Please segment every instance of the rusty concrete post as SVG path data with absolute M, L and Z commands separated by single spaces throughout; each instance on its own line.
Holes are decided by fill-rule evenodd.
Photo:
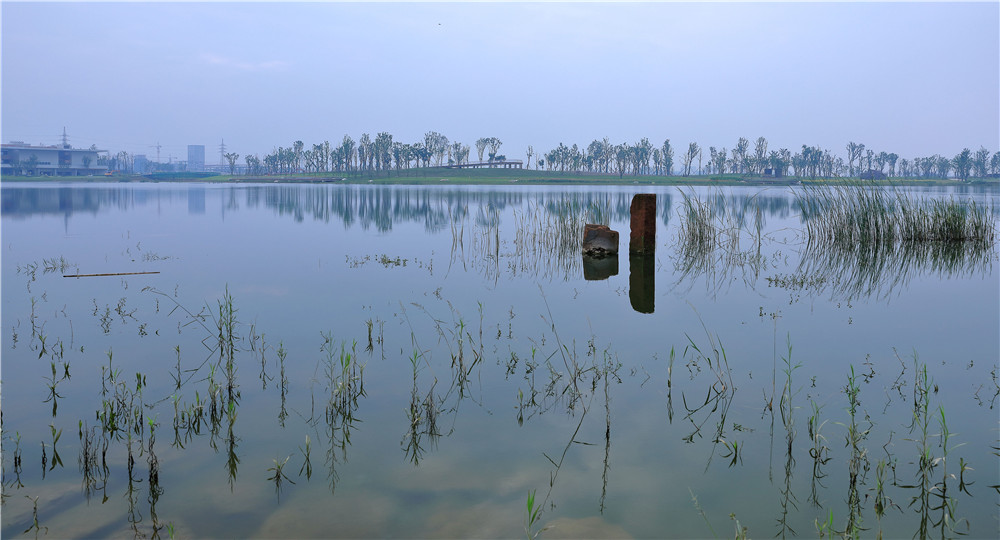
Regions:
M 655 250 L 656 206 L 656 194 L 636 194 L 632 200 L 630 208 L 630 241 L 629 250 L 630 254 L 653 254 Z

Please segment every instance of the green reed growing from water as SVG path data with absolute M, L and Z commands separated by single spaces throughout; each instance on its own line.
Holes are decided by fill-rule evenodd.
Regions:
M 844 187 L 810 187 L 797 199 L 806 227 L 807 242 L 800 267 L 802 274 L 821 276 L 834 292 L 850 297 L 887 295 L 918 273 L 932 272 L 944 275 L 979 273 L 987 269 L 995 258 L 995 217 L 988 209 L 974 202 L 951 199 L 919 199 L 897 191 L 855 185 Z
M 970 201 L 917 199 L 899 191 L 857 185 L 830 187 L 807 187 L 797 201 L 802 212 L 809 241 L 834 244 L 853 243 L 874 246 L 896 242 L 980 242 L 991 244 L 995 241 L 995 219 L 987 208 Z

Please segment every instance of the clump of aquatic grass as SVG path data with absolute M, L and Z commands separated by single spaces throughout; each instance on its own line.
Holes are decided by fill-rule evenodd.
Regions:
M 899 220 L 900 237 L 904 241 L 932 241 L 955 242 L 965 241 L 993 243 L 995 236 L 995 220 L 987 209 L 973 201 L 963 202 L 950 199 L 946 200 L 936 199 L 921 204 L 900 196 L 900 208 L 902 215 Z
M 682 401 L 686 411 L 685 419 L 691 423 L 693 430 L 683 439 L 688 442 L 693 442 L 695 436 L 702 436 L 701 430 L 718 410 L 719 417 L 716 423 L 716 432 L 712 439 L 714 445 L 723 444 L 723 452 L 727 448 L 723 432 L 728 412 L 736 391 L 726 352 L 718 336 L 713 336 L 702 321 L 708 343 L 703 347 L 698 345 L 689 335 L 685 334 L 689 343 L 682 354 L 686 358 L 691 357 L 688 367 L 692 370 L 692 376 L 702 370 L 701 364 L 705 365 L 715 378 L 707 390 L 703 403 L 688 404 L 686 396 L 682 391 Z M 715 445 L 705 468 L 710 465 L 714 455 Z
M 159 484 L 159 461 L 154 451 L 155 437 L 155 429 L 158 425 L 153 418 L 147 416 L 147 421 L 149 428 L 149 434 L 147 442 L 148 485 L 148 489 L 150 506 L 150 512 L 154 528 L 156 528 L 158 522 L 155 510 L 155 507 L 159 497 L 163 493 L 163 489 Z
M 292 456 L 287 456 L 284 460 L 280 461 L 277 458 L 273 459 L 274 465 L 266 470 L 273 474 L 266 480 L 274 482 L 275 486 L 275 490 L 279 497 L 283 480 L 294 484 L 295 482 L 288 477 L 283 471 L 283 468 L 290 458 Z
M 588 224 L 608 225 L 611 205 L 610 200 L 583 202 L 575 200 L 563 200 L 542 205 L 531 205 L 522 213 L 514 212 L 514 245 L 512 269 L 517 272 L 525 272 L 535 275 L 551 275 L 556 269 L 563 275 L 571 275 L 579 266 L 584 226 Z
M 820 412 L 822 407 L 811 401 L 813 413 L 809 418 L 807 425 L 808 433 L 812 446 L 809 450 L 809 454 L 813 461 L 811 488 L 809 500 L 815 507 L 820 508 L 821 504 L 818 497 L 817 486 L 824 487 L 821 480 L 828 475 L 821 469 L 831 458 L 826 438 L 821 432 L 826 420 L 820 421 Z
M 536 531 L 535 528 L 540 519 L 541 511 L 542 510 L 541 505 L 535 505 L 535 498 L 536 490 L 533 490 L 528 493 L 526 507 L 527 511 L 525 525 L 525 531 L 526 537 L 530 540 L 537 538 L 539 534 L 545 530 L 545 527 Z
M 336 471 L 339 449 L 342 459 L 346 459 L 347 448 L 350 444 L 351 431 L 357 421 L 355 414 L 359 406 L 359 399 L 366 395 L 363 382 L 364 366 L 358 363 L 356 351 L 357 342 L 352 342 L 349 350 L 345 342 L 340 342 L 339 351 L 331 332 L 321 333 L 324 342 L 320 350 L 326 354 L 323 361 L 327 378 L 327 403 L 325 409 L 325 428 L 330 441 L 326 456 L 329 472 L 328 476 L 331 492 L 335 491 L 336 483 L 339 478 Z
M 922 200 L 882 188 L 845 187 L 809 187 L 798 200 L 806 227 L 808 240 L 799 269 L 804 275 L 823 276 L 834 293 L 848 297 L 886 295 L 906 284 L 913 276 L 928 272 L 947 276 L 987 272 L 995 257 L 995 218 L 988 209 L 972 201 L 966 202 L 949 199 Z
M 789 338 L 787 342 L 788 354 L 783 358 L 785 365 L 783 369 L 786 379 L 779 404 L 782 421 L 786 429 L 786 458 L 784 474 L 784 484 L 781 489 L 781 514 L 777 521 L 780 527 L 779 533 L 783 538 L 788 534 L 797 535 L 788 522 L 789 513 L 793 510 L 797 510 L 797 499 L 792 490 L 792 478 L 795 466 L 795 460 L 793 456 L 794 439 L 796 434 L 794 427 L 794 407 L 792 402 L 795 392 L 792 385 L 793 373 L 802 364 L 793 364 L 791 359 L 792 355 L 792 345 Z
M 40 526 L 38 516 L 38 496 L 32 498 L 32 497 L 25 495 L 25 498 L 33 502 L 32 519 L 32 525 L 25 530 L 22 534 L 26 534 L 34 530 L 37 538 L 38 533 L 44 529 L 44 534 L 48 534 L 48 527 L 44 526 Z
M 421 439 L 426 435 L 433 445 L 441 435 L 437 425 L 439 412 L 439 407 L 434 391 L 436 379 L 427 393 L 426 397 L 422 397 L 418 385 L 418 373 L 420 369 L 421 354 L 416 349 L 409 359 L 412 368 L 413 380 L 410 403 L 406 411 L 409 427 L 401 442 L 404 452 L 414 465 L 418 465 L 425 450 Z
M 678 251 L 675 264 L 680 275 L 678 283 L 690 277 L 703 276 L 709 288 L 717 291 L 721 286 L 732 281 L 739 271 L 744 282 L 749 284 L 755 282 L 761 272 L 767 265 L 762 252 L 764 217 L 760 201 L 755 197 L 739 199 L 725 196 L 721 193 L 708 194 L 703 197 L 693 193 L 685 193 L 683 203 L 679 212 Z M 748 239 L 753 246 L 745 250 L 740 245 Z
M 58 429 L 52 424 L 49 425 L 52 436 L 52 440 L 51 447 L 53 455 L 51 465 L 49 471 L 53 470 L 57 466 L 63 467 L 63 464 L 58 452 L 56 445 L 61 436 L 62 429 Z M 45 457 L 44 442 L 43 445 L 43 462 L 44 464 Z
M 219 363 L 224 364 L 227 381 L 227 391 L 228 403 L 238 403 L 240 395 L 236 381 L 236 370 L 235 359 L 238 337 L 236 333 L 236 328 L 238 324 L 236 316 L 237 310 L 234 306 L 233 298 L 227 286 L 222 300 L 217 303 L 217 314 L 215 321 L 217 332 L 217 351 L 219 355 Z
M 926 200 L 912 197 L 902 192 L 856 185 L 828 187 L 807 187 L 797 201 L 801 209 L 809 241 L 838 244 L 857 243 L 868 245 L 890 244 L 894 242 L 984 242 L 991 245 L 995 240 L 995 219 L 988 209 L 975 203 L 948 199 Z
M 847 425 L 846 444 L 850 449 L 850 458 L 848 462 L 849 483 L 848 488 L 848 520 L 845 530 L 845 535 L 857 538 L 863 530 L 862 525 L 862 501 L 859 490 L 859 484 L 864 484 L 864 479 L 870 467 L 867 449 L 862 446 L 873 426 L 866 413 L 865 417 L 869 424 L 867 428 L 862 428 L 858 422 L 858 415 L 860 387 L 857 383 L 853 366 L 852 365 L 845 390 L 848 400 L 849 423 Z
M 66 269 L 75 266 L 75 265 L 67 260 L 62 256 L 57 258 L 45 259 L 42 261 L 44 273 L 49 273 L 58 272 L 65 273 Z
M 928 536 L 931 528 L 939 528 L 942 537 L 967 534 L 969 526 L 967 519 L 957 517 L 957 498 L 949 493 L 949 480 L 956 481 L 955 473 L 948 473 L 949 451 L 963 445 L 950 446 L 949 441 L 953 436 L 948 427 L 943 406 L 938 408 L 936 417 L 941 430 L 938 435 L 941 456 L 934 456 L 929 430 L 931 425 L 930 396 L 937 388 L 928 375 L 926 364 L 921 365 L 915 356 L 916 378 L 914 386 L 914 417 L 910 430 L 917 432 L 912 440 L 918 445 L 917 471 L 913 483 L 900 485 L 906 489 L 916 490 L 908 505 L 915 507 L 920 517 L 918 535 L 922 537 Z M 965 473 L 973 469 L 961 457 L 959 463 L 958 490 L 969 495 Z M 940 467 L 941 480 L 935 483 L 933 474 Z M 966 531 L 957 530 L 964 521 Z M 932 516 L 939 511 L 937 520 Z
M 689 253 L 698 253 L 714 249 L 719 233 L 719 228 L 716 223 L 715 211 L 708 201 L 692 194 L 683 193 L 684 201 L 682 208 L 679 233 L 682 250 Z
M 329 401 L 327 405 L 326 414 L 328 419 L 339 417 L 346 421 L 352 419 L 354 411 L 358 408 L 358 399 L 365 396 L 363 377 L 364 366 L 358 362 L 355 341 L 349 350 L 344 342 L 340 343 L 339 354 L 331 332 L 321 333 L 324 342 L 320 350 L 326 354 L 324 360 L 328 382 Z
M 280 396 L 281 400 L 278 418 L 282 427 L 284 427 L 284 422 L 288 415 L 286 407 L 286 399 L 288 391 L 288 386 L 289 382 L 285 373 L 285 360 L 287 356 L 287 352 L 283 346 L 283 342 L 279 342 L 279 346 L 276 352 L 279 361 L 280 377 Z

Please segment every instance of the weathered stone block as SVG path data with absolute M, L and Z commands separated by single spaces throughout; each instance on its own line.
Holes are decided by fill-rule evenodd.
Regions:
M 584 228 L 582 247 L 583 253 L 592 257 L 599 258 L 613 254 L 617 254 L 619 246 L 619 233 L 604 225 L 586 224 Z
M 656 209 L 656 194 L 638 194 L 633 197 L 630 208 L 630 238 L 629 253 L 636 254 L 654 253 L 655 249 Z

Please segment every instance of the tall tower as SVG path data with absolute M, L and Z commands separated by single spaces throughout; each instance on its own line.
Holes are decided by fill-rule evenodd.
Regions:
M 188 145 L 188 161 L 187 170 L 194 172 L 203 172 L 205 168 L 205 145 Z
M 225 146 L 224 139 L 222 139 L 219 147 L 220 151 L 220 164 L 219 162 L 220 168 L 224 166 L 224 157 L 226 148 Z
M 62 141 L 62 148 L 65 149 L 70 149 L 70 145 L 69 145 L 67 132 L 65 127 L 63 128 Z

